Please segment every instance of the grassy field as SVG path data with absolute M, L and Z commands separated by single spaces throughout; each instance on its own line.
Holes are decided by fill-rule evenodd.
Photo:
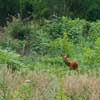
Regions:
M 99 20 L 95 22 L 91 22 L 81 19 L 78 18 L 73 20 L 67 17 L 62 17 L 55 21 L 51 20 L 44 20 L 39 23 L 33 22 L 34 21 L 28 22 L 24 22 L 19 18 L 13 18 L 12 22 L 9 22 L 3 29 L 3 33 L 0 37 L 0 100 L 100 100 L 100 44 L 100 22 Z M 69 70 L 68 65 L 65 64 L 61 56 L 61 54 L 67 54 L 68 56 L 68 61 L 72 61 L 74 60 L 78 62 L 78 71 L 76 70 L 72 70 L 74 71 Z
M 51 73 L 44 71 L 40 70 L 36 71 L 32 71 L 16 72 L 12 73 L 12 71 L 7 69 L 6 67 L 5 67 L 0 70 L 0 99 L 3 100 L 99 100 L 100 98 L 100 78 L 96 76 L 91 74 L 91 75 L 84 73 L 86 74 L 81 74 L 73 72 L 70 72 L 65 74 L 61 76 L 61 75 L 59 76 L 53 73 Z

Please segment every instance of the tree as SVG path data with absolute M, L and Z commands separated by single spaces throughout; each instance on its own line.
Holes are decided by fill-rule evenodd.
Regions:
M 10 0 L 0 0 L 0 24 L 4 24 L 6 21 L 8 16 L 9 18 L 9 15 L 15 15 L 19 12 L 20 6 L 20 1 L 18 0 L 12 0 L 14 1 Z

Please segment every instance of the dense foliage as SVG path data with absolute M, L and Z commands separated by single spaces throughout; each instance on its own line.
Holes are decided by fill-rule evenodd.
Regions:
M 51 66 L 53 65 L 57 67 L 58 66 L 64 66 L 63 61 L 61 57 L 61 54 L 66 54 L 69 56 L 70 60 L 74 58 L 75 59 L 79 62 L 80 70 L 80 71 L 85 72 L 87 69 L 92 70 L 96 70 L 98 69 L 100 64 L 99 60 L 100 58 L 99 54 L 100 34 L 99 27 L 100 21 L 92 22 L 91 22 L 81 19 L 78 18 L 73 20 L 70 18 L 66 17 L 62 17 L 56 20 L 45 20 L 38 24 L 33 22 L 25 22 L 21 21 L 20 17 L 18 18 L 16 18 L 14 17 L 12 22 L 7 24 L 8 25 L 4 28 L 6 36 L 2 37 L 6 39 L 7 40 L 1 41 L 1 45 L 3 49 L 6 49 L 15 51 L 15 52 L 20 54 L 23 58 L 22 59 L 26 66 L 27 63 L 27 68 L 32 69 L 33 69 L 37 66 L 42 66 L 41 65 L 42 63 L 45 68 L 47 66 L 45 65 Z M 39 62 L 39 64 L 37 65 L 37 62 Z M 26 60 L 27 58 L 27 62 Z M 85 65 L 85 69 L 84 67 Z
M 0 27 L 0 100 L 100 100 L 100 41 L 100 20 L 96 20 L 100 18 L 100 9 L 99 4 L 100 4 L 99 0 L 40 0 L 0 0 L 0 24 L 4 25 L 4 27 Z M 78 65 L 78 70 L 69 70 L 69 64 L 75 64 L 74 59 Z M 63 58 L 66 58 L 66 56 L 62 57 L 63 55 L 67 55 L 68 59 L 68 63 L 64 63 Z M 72 63 L 69 62 L 72 61 Z
M 92 20 L 100 19 L 100 1 L 98 0 L 83 0 L 85 1 L 81 0 L 13 0 L 15 1 L 9 0 L 0 0 L 0 22 L 1 24 L 5 22 L 7 20 L 11 20 L 11 16 L 18 16 L 16 15 L 20 14 L 22 18 L 27 18 L 27 20 L 34 19 L 34 18 L 36 19 L 40 18 L 38 19 L 45 18 L 51 18 L 49 17 L 53 15 L 60 16 L 69 16 L 73 18 L 74 18 L 78 17 L 87 19 Z

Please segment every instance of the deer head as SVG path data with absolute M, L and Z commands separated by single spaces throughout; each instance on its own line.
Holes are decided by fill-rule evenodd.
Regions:
M 61 54 L 62 57 L 65 64 L 68 65 L 69 65 L 69 62 L 67 58 L 69 57 L 65 54 Z

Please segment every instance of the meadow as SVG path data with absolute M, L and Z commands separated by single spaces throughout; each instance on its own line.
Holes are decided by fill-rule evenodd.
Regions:
M 77 19 L 72 19 L 68 17 L 63 17 L 65 16 L 50 20 L 44 19 L 38 22 L 32 21 L 22 21 L 20 17 L 16 18 L 14 16 L 12 22 L 7 22 L 6 26 L 2 28 L 2 31 L 0 35 L 0 100 L 100 100 L 100 44 L 100 20 L 94 21 L 96 22 L 91 22 L 83 19 L 75 18 Z M 76 60 L 78 63 L 78 71 L 74 70 L 69 70 L 68 66 L 65 64 L 60 54 L 64 54 L 68 55 L 68 60 L 71 61 Z

